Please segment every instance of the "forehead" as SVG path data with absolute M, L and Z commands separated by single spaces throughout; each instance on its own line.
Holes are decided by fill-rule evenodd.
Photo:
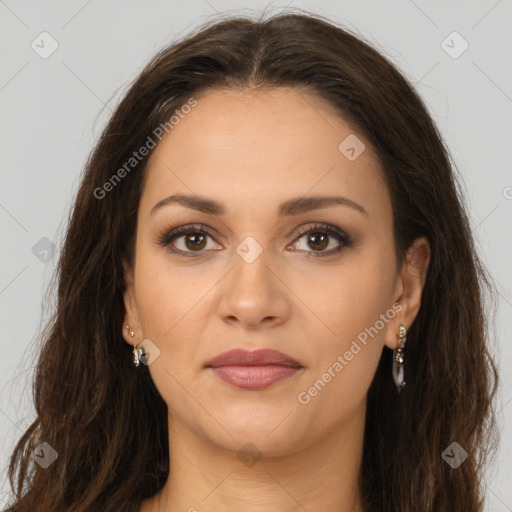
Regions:
M 238 203 L 238 208 L 253 208 L 263 201 L 275 201 L 280 203 L 290 197 L 339 193 L 361 203 L 389 201 L 378 160 L 367 140 L 336 113 L 331 105 L 320 98 L 292 88 L 282 88 L 261 91 L 220 90 L 207 92 L 195 97 L 198 104 L 179 120 L 159 144 L 149 159 L 141 209 L 150 210 L 154 203 L 166 196 L 177 192 L 215 197 L 228 205 Z M 365 148 L 356 159 L 349 159 L 345 153 L 347 140 L 358 152 Z M 376 205 L 367 208 L 381 214 L 389 204 Z

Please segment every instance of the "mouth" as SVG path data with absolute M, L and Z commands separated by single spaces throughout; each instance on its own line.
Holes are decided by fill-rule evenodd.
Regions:
M 262 349 L 254 351 L 249 351 L 241 349 L 235 349 L 221 354 L 208 363 L 205 368 L 212 372 L 222 380 L 238 388 L 249 390 L 261 390 L 283 380 L 288 379 L 300 373 L 303 368 L 297 361 L 286 354 L 271 349 Z

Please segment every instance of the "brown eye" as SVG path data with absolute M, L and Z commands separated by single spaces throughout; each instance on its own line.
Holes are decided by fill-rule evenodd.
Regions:
M 168 251 L 175 254 L 186 256 L 192 256 L 199 255 L 204 252 L 208 244 L 208 238 L 214 240 L 213 236 L 205 226 L 202 225 L 198 227 L 190 226 L 184 226 L 176 228 L 168 232 L 159 239 L 159 244 L 163 247 L 167 247 Z M 214 243 L 212 249 L 217 247 Z
M 196 233 L 184 235 L 185 243 L 186 247 L 191 250 L 202 249 L 205 247 L 206 236 L 204 234 Z
M 307 235 L 307 242 L 310 247 L 315 250 L 321 250 L 325 249 L 328 245 L 329 241 L 329 236 L 318 232 L 314 232 L 316 233 L 311 233 Z
M 301 252 L 306 253 L 307 257 L 320 257 L 333 255 L 340 252 L 344 248 L 350 246 L 351 240 L 347 234 L 338 228 L 328 225 L 315 225 L 300 229 L 295 242 L 289 246 Z M 203 253 L 207 253 L 208 237 L 214 242 L 215 238 L 208 228 L 202 225 L 198 227 L 188 225 L 179 227 L 171 230 L 158 240 L 160 246 L 167 248 L 169 252 L 182 256 L 189 257 L 199 256 Z M 214 244 L 209 250 L 219 250 L 221 246 Z M 338 244 L 329 249 L 333 242 Z M 300 242 L 304 238 L 304 245 Z
M 299 230 L 299 235 L 293 245 L 296 250 L 307 253 L 307 257 L 320 257 L 332 255 L 338 253 L 344 248 L 350 246 L 351 240 L 349 236 L 344 232 L 333 226 L 325 225 L 314 225 Z M 326 250 L 331 244 L 333 240 L 339 243 L 328 250 Z M 304 244 L 300 244 L 301 239 L 305 240 Z

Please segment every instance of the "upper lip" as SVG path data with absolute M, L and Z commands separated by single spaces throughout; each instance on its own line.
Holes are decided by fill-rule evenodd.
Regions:
M 270 349 L 261 349 L 249 351 L 244 349 L 234 349 L 222 353 L 217 356 L 208 363 L 205 367 L 238 366 L 276 365 L 282 365 L 299 368 L 302 366 L 290 356 L 278 351 Z

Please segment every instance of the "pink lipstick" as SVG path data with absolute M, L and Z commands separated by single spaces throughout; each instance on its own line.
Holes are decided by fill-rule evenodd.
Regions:
M 219 355 L 207 364 L 205 368 L 210 368 L 219 378 L 239 388 L 250 390 L 261 390 L 273 384 L 296 375 L 303 367 L 295 360 L 286 354 L 270 349 L 261 349 L 253 351 L 249 351 L 242 349 L 234 349 Z

